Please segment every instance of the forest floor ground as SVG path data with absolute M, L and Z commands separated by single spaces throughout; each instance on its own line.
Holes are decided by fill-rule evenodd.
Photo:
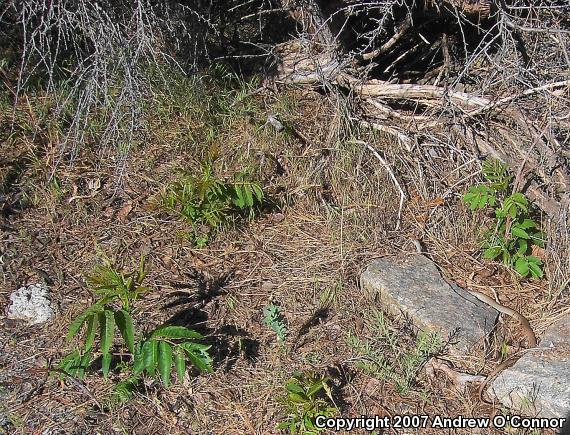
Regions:
M 412 239 L 419 239 L 447 278 L 477 289 L 495 289 L 502 303 L 523 313 L 539 335 L 555 315 L 559 294 L 546 280 L 521 280 L 505 267 L 482 260 L 478 243 L 489 216 L 471 213 L 460 199 L 472 180 L 466 177 L 473 168 L 459 168 L 452 152 L 441 150 L 437 158 L 448 170 L 437 179 L 422 176 L 420 160 L 417 168 L 404 165 L 390 139 L 352 127 L 344 114 L 342 101 L 320 93 L 298 89 L 271 90 L 254 84 L 196 86 L 196 82 L 180 80 L 168 91 L 150 94 L 143 138 L 120 157 L 115 151 L 98 149 L 96 141 L 78 149 L 71 164 L 60 155 L 63 125 L 47 120 L 50 96 L 33 93 L 21 99 L 15 110 L 5 105 L 1 114 L 0 166 L 2 194 L 11 201 L 1 215 L 0 276 L 0 425 L 6 433 L 122 433 L 277 434 L 276 425 L 288 417 L 285 384 L 295 370 L 328 375 L 338 413 L 343 416 L 429 415 L 478 417 L 511 412 L 479 401 L 476 386 L 457 392 L 443 373 L 431 379 L 424 370 L 429 357 L 409 323 L 380 314 L 380 308 L 365 297 L 358 284 L 360 273 L 373 258 L 407 256 L 416 251 Z M 115 369 L 106 380 L 95 370 L 81 384 L 46 374 L 73 346 L 64 339 L 71 321 L 95 300 L 84 279 L 104 255 L 125 271 L 136 267 L 141 256 L 147 259 L 149 292 L 137 302 L 137 327 L 146 329 L 171 319 L 206 334 L 214 360 L 214 372 L 194 375 L 165 389 L 157 380 L 146 380 L 127 403 L 114 403 L 108 400 L 122 374 Z M 189 223 L 161 207 L 160 194 L 179 177 L 179 170 L 198 171 L 204 161 L 211 160 L 220 178 L 248 169 L 263 186 L 267 203 L 253 219 L 244 219 L 217 234 L 205 247 L 197 248 L 188 235 Z M 5 316 L 10 294 L 19 287 L 36 282 L 48 283 L 57 315 L 49 323 L 28 327 Z M 444 350 L 439 354 L 458 370 L 475 374 L 489 373 L 498 355 L 512 353 L 523 345 L 516 322 L 504 318 L 503 337 L 484 357 L 456 359 Z M 399 196 L 386 170 L 363 144 L 362 140 L 382 153 L 410 194 L 398 223 Z M 272 303 L 280 307 L 288 333 L 283 343 L 264 322 L 263 308 Z M 268 120 L 270 114 L 285 126 L 278 132 Z M 385 433 L 403 433 L 392 428 Z

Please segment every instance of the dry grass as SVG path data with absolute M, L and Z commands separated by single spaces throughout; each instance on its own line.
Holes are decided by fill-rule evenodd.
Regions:
M 264 89 L 252 95 L 230 93 L 224 100 L 230 106 L 221 118 L 213 119 L 203 100 L 189 98 L 183 102 L 157 94 L 145 145 L 132 150 L 122 189 L 117 190 L 106 161 L 99 165 L 87 148 L 81 151 L 72 167 L 57 170 L 57 186 L 44 182 L 51 168 L 50 136 L 22 132 L 15 143 L 26 143 L 25 153 L 16 153 L 8 163 L 21 162 L 17 182 L 6 187 L 30 199 L 2 219 L 3 280 L 0 285 L 0 297 L 4 306 L 12 289 L 48 277 L 58 313 L 55 323 L 30 329 L 2 318 L 1 380 L 4 405 L 0 409 L 18 433 L 120 431 L 131 433 L 273 433 L 284 412 L 284 384 L 294 369 L 326 372 L 333 378 L 335 397 L 343 415 L 433 414 L 478 416 L 499 410 L 477 402 L 475 390 L 457 393 L 445 378 L 430 380 L 421 370 L 411 394 L 401 397 L 392 385 L 361 372 L 354 366 L 355 350 L 345 342 L 349 333 L 367 337 L 369 304 L 358 287 L 358 275 L 372 257 L 405 255 L 415 250 L 409 239 L 421 237 L 432 257 L 450 277 L 472 286 L 495 287 L 503 303 L 520 309 L 540 331 L 560 309 L 561 295 L 554 300 L 545 283 L 520 282 L 498 265 L 489 277 L 489 265 L 479 260 L 476 239 L 482 220 L 466 210 L 457 197 L 478 167 L 466 155 L 441 148 L 438 167 L 425 160 L 412 161 L 385 138 L 349 126 L 343 98 L 291 90 L 276 94 Z M 148 328 L 174 316 L 207 333 L 214 350 L 216 370 L 164 390 L 155 382 L 148 381 L 129 404 L 100 408 L 82 388 L 32 370 L 57 361 L 68 346 L 62 340 L 70 320 L 92 300 L 82 278 L 96 262 L 99 250 L 127 266 L 147 255 L 150 267 L 148 282 L 155 290 L 141 301 L 141 326 Z M 174 179 L 178 168 L 191 168 L 210 153 L 217 153 L 220 174 L 230 174 L 247 165 L 256 168 L 277 208 L 269 209 L 255 220 L 223 233 L 208 248 L 196 249 L 183 235 L 187 225 L 156 207 L 156 198 L 162 188 Z M 409 193 L 400 229 L 396 229 L 399 197 L 385 168 L 356 140 L 364 140 L 383 154 Z M 284 345 L 278 344 L 274 333 L 263 324 L 262 308 L 271 302 L 281 305 L 290 333 Z M 105 381 L 96 374 L 87 378 L 84 386 L 104 406 L 118 373 Z M 230 281 L 212 299 L 196 307 L 192 296 L 199 285 L 211 286 L 213 279 L 227 275 Z M 292 129 L 278 134 L 264 123 L 271 112 Z M 485 362 L 475 358 L 465 361 L 462 368 L 473 373 L 484 370 Z M 394 327 L 405 343 L 413 343 L 413 334 L 394 320 Z M 505 335 L 512 347 L 517 347 L 520 336 Z M 215 125 L 215 134 L 208 139 L 207 126 Z M 168 307 L 175 300 L 181 305 Z

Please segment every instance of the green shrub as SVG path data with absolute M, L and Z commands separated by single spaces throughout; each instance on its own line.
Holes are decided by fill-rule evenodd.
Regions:
M 329 378 L 324 376 L 311 373 L 306 374 L 299 372 L 294 372 L 292 378 L 287 382 L 285 386 L 287 393 L 285 401 L 287 405 L 289 413 L 287 419 L 279 424 L 277 428 L 282 430 L 286 429 L 292 434 L 314 435 L 324 431 L 324 429 L 316 427 L 315 420 L 320 415 L 327 417 L 335 416 L 337 409 L 330 404 L 334 404 L 332 397 L 331 391 L 328 385 Z
M 231 180 L 219 179 L 214 173 L 211 163 L 202 164 L 202 172 L 197 175 L 185 174 L 162 195 L 162 203 L 167 209 L 177 213 L 189 222 L 192 226 L 191 238 L 198 247 L 203 247 L 222 229 L 234 223 L 240 218 L 247 217 L 252 218 L 263 202 L 264 196 L 262 187 L 257 183 L 248 180 L 248 175 L 244 172 L 237 173 Z
M 143 335 L 137 334 L 133 317 L 133 306 L 140 294 L 151 289 L 142 285 L 146 274 L 144 259 L 141 259 L 139 270 L 126 274 L 114 268 L 106 258 L 102 264 L 95 267 L 94 271 L 87 279 L 88 284 L 99 299 L 73 321 L 66 338 L 71 341 L 84 329 L 82 345 L 76 348 L 61 360 L 58 366 L 58 372 L 83 379 L 95 360 L 95 355 L 100 355 L 102 374 L 107 377 L 111 367 L 114 349 L 120 350 L 122 355 L 127 354 L 131 356 L 130 361 L 116 366 L 129 375 L 128 379 L 116 385 L 115 395 L 120 399 L 127 397 L 144 371 L 150 378 L 159 376 L 165 386 L 169 386 L 172 365 L 174 364 L 178 379 L 183 380 L 187 360 L 200 371 L 212 371 L 212 360 L 208 352 L 210 346 L 199 343 L 204 337 L 197 332 L 182 326 L 162 325 Z M 122 343 L 115 341 L 118 330 L 122 338 Z
M 509 191 L 513 176 L 509 172 L 507 166 L 496 160 L 488 159 L 483 162 L 482 170 L 486 183 L 470 187 L 463 199 L 469 206 L 472 211 L 489 208 L 493 210 L 495 221 L 492 229 L 486 231 L 483 243 L 483 256 L 487 259 L 499 259 L 506 265 L 515 269 L 523 277 L 530 275 L 537 278 L 543 277 L 542 262 L 538 257 L 531 255 L 533 246 L 544 247 L 544 233 L 540 231 L 539 224 L 531 218 L 530 204 L 523 193 Z

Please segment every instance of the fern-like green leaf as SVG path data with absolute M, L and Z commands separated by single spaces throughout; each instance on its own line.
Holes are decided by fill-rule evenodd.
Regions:
M 482 173 L 486 180 L 490 182 L 490 187 L 495 190 L 501 190 L 503 191 L 507 189 L 512 179 L 512 175 L 509 173 L 509 169 L 507 165 L 495 159 L 486 159 L 482 165 Z

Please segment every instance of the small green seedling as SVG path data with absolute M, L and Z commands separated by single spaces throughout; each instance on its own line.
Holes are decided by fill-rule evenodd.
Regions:
M 264 323 L 274 331 L 277 335 L 279 341 L 284 342 L 286 338 L 287 334 L 287 327 L 283 315 L 282 315 L 280 307 L 272 303 L 263 308 L 264 319 Z
M 221 230 L 245 215 L 251 219 L 264 201 L 264 191 L 259 184 L 248 180 L 248 175 L 244 172 L 237 173 L 231 180 L 218 178 L 214 173 L 212 163 L 204 163 L 202 167 L 202 172 L 197 175 L 185 174 L 162 195 L 162 203 L 167 209 L 179 214 L 192 225 L 191 237 L 197 247 L 204 247 Z
M 108 375 L 112 358 L 111 350 L 114 343 L 116 329 L 118 329 L 128 350 L 133 354 L 135 349 L 135 336 L 134 323 L 130 313 L 132 304 L 140 294 L 150 289 L 141 285 L 146 275 L 144 259 L 141 258 L 138 271 L 126 275 L 112 267 L 108 259 L 104 259 L 103 264 L 95 266 L 93 273 L 87 278 L 88 284 L 99 299 L 73 321 L 69 328 L 67 338 L 70 342 L 86 324 L 83 347 L 75 350 L 62 360 L 59 368 L 82 379 L 95 351 L 95 339 L 99 332 L 99 349 L 101 356 L 101 365 L 104 376 Z M 120 304 L 120 308 L 113 305 L 116 301 Z
M 333 417 L 337 411 L 334 405 L 331 390 L 328 383 L 331 380 L 327 377 L 313 373 L 306 374 L 296 371 L 285 386 L 287 393 L 285 401 L 289 412 L 287 419 L 279 424 L 277 428 L 281 430 L 288 430 L 290 434 L 315 435 L 325 430 L 316 426 L 315 421 L 318 416 Z

